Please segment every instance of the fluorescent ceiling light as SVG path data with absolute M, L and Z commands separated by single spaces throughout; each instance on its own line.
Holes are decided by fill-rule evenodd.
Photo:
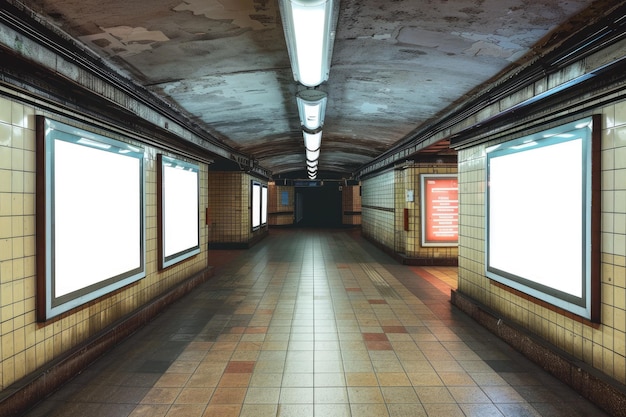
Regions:
M 305 152 L 306 154 L 306 159 L 310 161 L 315 161 L 319 158 L 320 152 L 320 150 L 319 149 L 315 150 L 312 151 L 307 149 Z
M 311 89 L 307 89 L 297 93 L 296 97 L 300 121 L 302 126 L 309 131 L 314 131 L 323 127 L 327 100 L 327 94 L 323 91 Z
M 318 160 L 312 161 L 306 160 L 307 167 L 312 168 L 316 168 L 318 165 Z
M 308 87 L 315 87 L 328 79 L 338 13 L 339 0 L 278 0 L 292 69 L 295 80 Z
M 321 141 L 322 131 L 320 131 L 314 134 L 309 133 L 305 131 L 303 131 L 304 141 L 306 150 L 313 151 L 320 149 L 321 145 Z

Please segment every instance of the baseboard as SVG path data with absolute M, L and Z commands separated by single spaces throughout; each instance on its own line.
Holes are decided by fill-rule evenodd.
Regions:
M 452 290 L 450 302 L 529 359 L 560 380 L 571 387 L 582 396 L 602 409 L 612 416 L 621 417 L 626 417 L 626 386 L 612 379 L 593 368 L 547 342 L 518 325 L 499 318 L 485 306 L 457 291 Z

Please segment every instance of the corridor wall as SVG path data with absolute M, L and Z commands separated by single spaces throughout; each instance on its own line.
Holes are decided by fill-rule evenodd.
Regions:
M 127 317 L 193 277 L 202 276 L 204 280 L 208 275 L 207 229 L 205 225 L 205 209 L 207 205 L 208 165 L 194 161 L 199 166 L 199 253 L 164 269 L 159 268 L 157 208 L 157 154 L 184 159 L 179 155 L 112 131 L 97 127 L 96 120 L 77 120 L 66 116 L 61 112 L 53 114 L 25 101 L 0 97 L 0 370 L 0 400 L 14 392 L 21 380 L 61 360 L 74 349 Z M 145 228 L 145 277 L 133 283 L 43 322 L 37 320 L 36 302 L 37 275 L 36 228 L 36 126 L 35 121 L 37 114 L 50 117 L 69 125 L 139 147 L 144 150 Z M 81 199 L 78 192 L 74 198 Z
M 523 293 L 496 283 L 485 275 L 485 236 L 486 232 L 485 205 L 487 148 L 511 138 L 502 138 L 459 150 L 459 185 L 461 194 L 460 219 L 458 292 L 474 300 L 504 320 L 509 321 L 548 342 L 556 348 L 587 364 L 620 383 L 626 383 L 626 100 L 616 100 L 609 104 L 595 107 L 591 106 L 575 116 L 570 116 L 561 121 L 573 121 L 583 116 L 600 115 L 601 133 L 601 204 L 600 248 L 594 248 L 600 251 L 600 318 L 598 322 L 593 322 Z M 552 207 L 549 211 L 556 210 L 566 210 L 567 207 Z M 555 239 L 547 234 L 536 239 Z
M 267 183 L 259 180 L 245 172 L 234 172 L 210 171 L 208 175 L 209 246 L 213 248 L 246 248 L 268 234 L 267 220 L 258 227 L 253 227 L 252 220 L 252 188 L 254 182 L 267 188 Z M 264 205 L 268 207 L 267 200 Z
M 423 175 L 454 175 L 457 171 L 456 164 L 425 164 L 407 162 L 395 169 L 376 174 L 364 179 L 362 189 L 363 198 L 362 203 L 362 229 L 364 236 L 376 243 L 404 263 L 424 265 L 456 265 L 458 253 L 456 239 L 450 244 L 430 245 L 423 243 L 424 224 L 422 217 L 427 214 L 422 210 L 425 206 L 421 191 Z M 455 231 L 457 219 L 455 211 L 454 225 Z

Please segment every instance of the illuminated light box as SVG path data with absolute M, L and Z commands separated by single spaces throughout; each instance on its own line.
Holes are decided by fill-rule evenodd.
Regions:
M 44 321 L 98 298 L 145 277 L 145 243 L 143 150 L 132 145 L 86 131 L 39 116 L 37 120 L 37 298 L 37 319 Z
M 486 233 L 486 273 L 489 278 L 580 316 L 595 321 L 599 320 L 600 307 L 599 298 L 600 285 L 599 274 L 599 203 L 599 117 L 590 117 L 494 146 L 487 150 Z
M 157 177 L 158 189 L 157 197 L 158 210 L 160 267 L 165 268 L 200 253 L 199 236 L 199 165 L 159 154 L 157 157 L 159 165 L 159 169 Z
M 261 191 L 261 225 L 263 225 L 267 224 L 267 210 L 268 194 L 268 190 L 267 186 L 263 185 Z
M 421 197 L 420 201 L 421 223 L 421 245 L 426 247 L 431 246 L 449 247 L 458 245 L 458 182 L 456 174 L 422 174 L 420 177 L 420 183 Z
M 260 228 L 261 224 L 261 184 L 257 182 L 253 181 L 252 183 L 251 206 L 251 220 L 252 230 L 256 230 Z

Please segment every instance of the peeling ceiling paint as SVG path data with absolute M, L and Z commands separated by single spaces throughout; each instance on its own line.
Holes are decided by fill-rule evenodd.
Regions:
M 567 20 L 592 4 L 591 0 L 546 1 L 540 0 L 342 0 L 329 81 L 319 87 L 328 93 L 328 103 L 322 141 L 319 171 L 337 170 L 339 175 L 348 175 L 419 128 L 432 122 L 437 116 L 475 91 L 492 83 L 496 75 L 529 59 L 527 54 L 540 54 L 551 30 L 571 31 L 576 28 Z M 26 4 L 103 56 L 143 85 L 182 111 L 210 134 L 252 157 L 277 175 L 305 174 L 304 152 L 295 99 L 299 87 L 293 80 L 276 0 L 152 0 L 149 4 L 122 0 L 35 0 L 24 0 Z

